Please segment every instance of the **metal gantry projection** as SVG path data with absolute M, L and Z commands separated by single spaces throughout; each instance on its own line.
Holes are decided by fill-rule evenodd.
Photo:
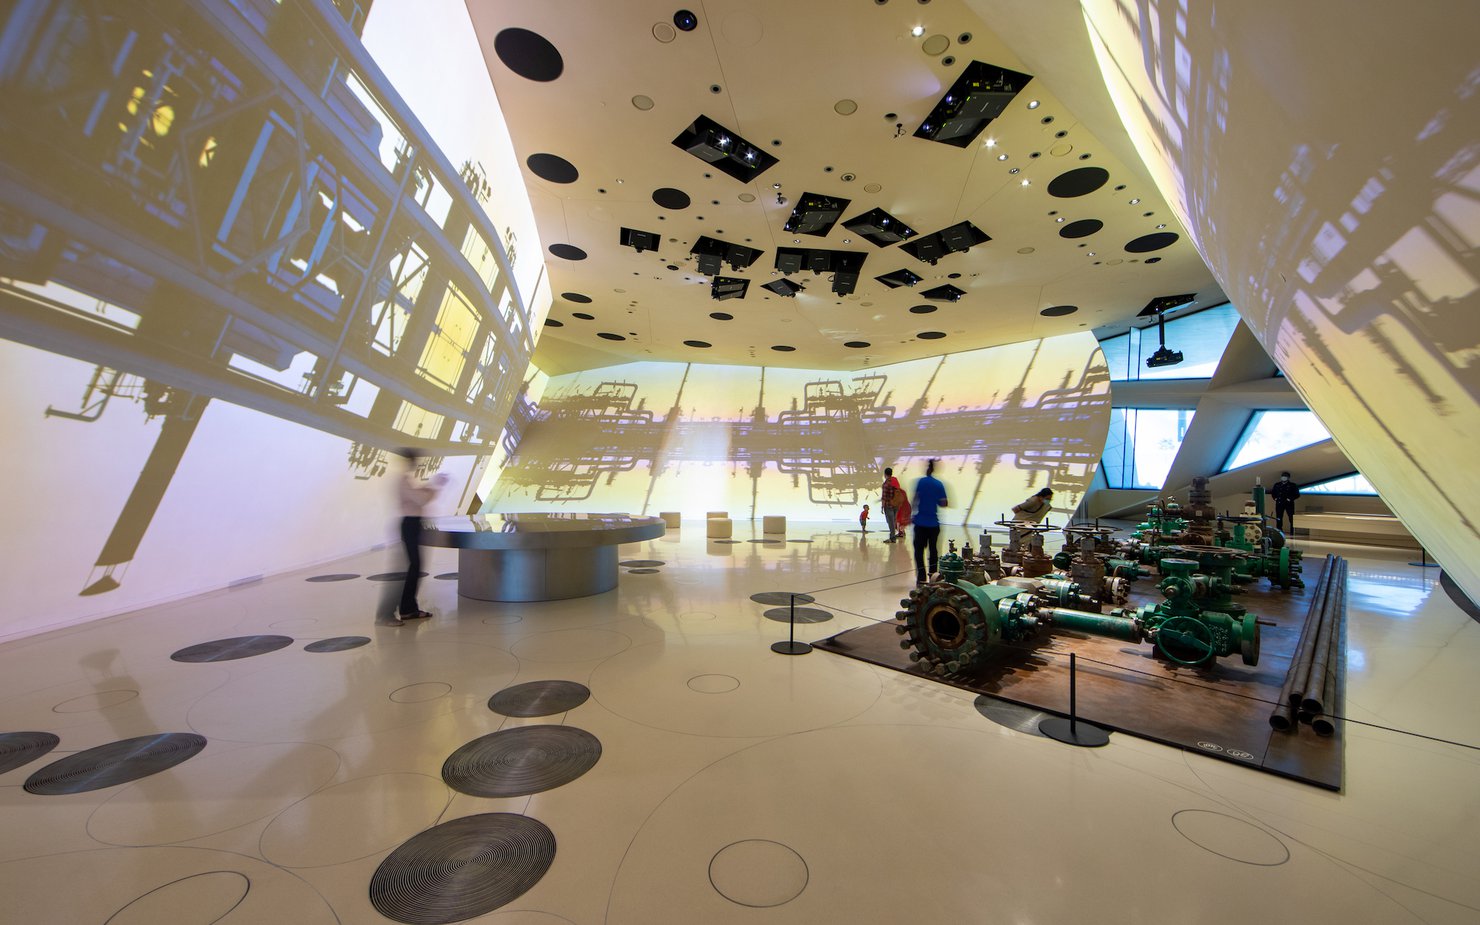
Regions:
M 1026 385 L 1032 362 L 1008 394 L 993 394 L 985 407 L 942 411 L 934 384 L 945 357 L 908 407 L 896 406 L 886 373 L 809 381 L 783 411 L 768 412 L 763 369 L 756 403 L 749 411 L 720 419 L 684 407 L 690 367 L 686 367 L 671 408 L 661 415 L 646 407 L 639 382 L 612 380 L 550 396 L 526 409 L 521 442 L 512 446 L 499 491 L 544 502 L 581 502 L 592 498 L 602 484 L 645 463 L 650 471 L 644 513 L 659 480 L 680 472 L 685 464 L 723 462 L 744 470 L 752 485 L 752 502 L 767 466 L 805 486 L 811 504 L 851 508 L 878 491 L 880 460 L 941 457 L 962 473 L 969 468 L 977 477 L 972 499 L 1002 459 L 1010 457 L 1027 486 L 1047 485 L 1078 492 L 1082 475 L 1097 463 L 1102 449 L 1084 424 L 1109 411 L 1108 372 L 1095 355 L 1078 371 L 1066 371 L 1060 386 L 1030 398 Z M 716 456 L 715 428 L 723 429 L 725 450 Z
M 512 229 L 500 233 L 481 206 L 491 189 L 475 154 L 454 169 L 357 40 L 369 4 L 340 0 L 143 0 L 126 4 L 29 0 L 0 13 L 0 323 L 0 337 L 98 364 L 75 410 L 48 406 L 48 416 L 95 422 L 117 397 L 142 402 L 146 414 L 166 423 L 88 589 L 110 590 L 138 544 L 209 400 L 219 398 L 351 439 L 349 465 L 360 478 L 382 474 L 387 446 L 415 445 L 431 456 L 489 452 L 503 427 L 533 349 L 530 319 L 511 272 Z

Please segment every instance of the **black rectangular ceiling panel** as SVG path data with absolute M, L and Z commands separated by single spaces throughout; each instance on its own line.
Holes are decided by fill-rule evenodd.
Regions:
M 879 247 L 883 247 L 906 240 L 915 236 L 917 232 L 901 221 L 880 208 L 875 208 L 843 223 L 845 228 Z
M 747 184 L 777 163 L 778 159 L 706 116 L 701 115 L 673 140 L 674 145 L 687 151 L 706 163 L 740 181 Z
M 808 192 L 803 192 L 784 226 L 785 230 L 791 233 L 825 236 L 831 231 L 851 201 Z
M 914 136 L 964 148 L 971 144 L 990 122 L 1001 115 L 1031 79 L 1030 75 L 974 60 L 963 71 L 915 132 Z

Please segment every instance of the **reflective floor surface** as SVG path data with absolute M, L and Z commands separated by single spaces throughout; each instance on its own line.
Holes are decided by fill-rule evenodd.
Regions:
M 810 591 L 832 619 L 796 626 L 804 641 L 890 617 L 913 579 L 909 548 L 835 524 L 792 524 L 784 543 L 737 524 L 733 543 L 708 542 L 698 521 L 661 539 L 624 546 L 620 589 L 588 599 L 501 605 L 457 598 L 454 551 L 428 549 L 421 602 L 435 617 L 397 627 L 373 622 L 386 582 L 366 579 L 399 567 L 388 550 L 0 647 L 0 733 L 46 732 L 59 740 L 46 755 L 1 748 L 0 800 L 0 922 L 355 923 L 464 920 L 501 925 L 720 923 L 1395 922 L 1476 923 L 1480 916 L 1480 714 L 1476 709 L 1480 627 L 1439 590 L 1437 570 L 1407 566 L 1408 552 L 1342 547 L 1350 564 L 1347 789 L 1339 795 L 1119 734 L 1106 749 L 1078 750 L 985 719 L 969 693 L 820 652 L 791 657 L 770 651 L 788 630 L 749 595 L 766 591 Z M 136 738 L 126 749 L 84 751 Z

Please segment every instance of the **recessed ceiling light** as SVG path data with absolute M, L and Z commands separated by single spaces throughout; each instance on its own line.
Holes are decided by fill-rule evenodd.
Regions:
M 1009 170 L 1009 174 L 1015 175 L 1020 172 L 1020 168 L 1014 167 Z
M 1005 153 L 998 155 L 997 159 L 1000 161 L 1004 161 L 1008 159 L 1008 155 Z
M 1134 198 L 1129 201 L 1129 204 L 1134 205 L 1139 204 L 1141 200 L 1138 198 Z
M 1027 103 L 1027 108 L 1031 110 L 1037 109 L 1040 105 L 1040 100 L 1032 100 Z
M 1167 227 L 1165 223 L 1155 225 L 1156 229 L 1164 229 Z
M 1088 252 L 1088 254 L 1087 255 L 1092 257 L 1096 256 L 1096 252 Z
M 1063 223 L 1065 220 L 1065 218 L 1061 216 L 1056 219 L 1056 223 Z
M 911 35 L 915 37 L 919 37 L 923 35 L 925 31 L 924 27 L 921 25 L 917 25 L 911 29 Z
M 850 238 L 846 238 L 841 242 L 844 244 L 850 244 L 852 243 L 852 239 Z
M 997 143 L 996 139 L 990 137 L 984 142 L 984 146 L 990 148 L 995 147 Z
M 1030 185 L 1031 181 L 1030 179 L 1024 178 L 1021 182 L 1021 186 L 1026 187 Z
M 615 181 L 619 184 L 624 184 L 624 179 L 619 178 Z

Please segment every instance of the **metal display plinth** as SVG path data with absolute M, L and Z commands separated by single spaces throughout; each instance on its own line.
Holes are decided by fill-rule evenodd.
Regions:
M 617 588 L 619 580 L 618 549 L 615 545 L 567 549 L 527 549 L 519 550 L 459 549 L 459 596 L 480 600 L 498 602 L 525 602 L 559 600 L 599 594 Z

